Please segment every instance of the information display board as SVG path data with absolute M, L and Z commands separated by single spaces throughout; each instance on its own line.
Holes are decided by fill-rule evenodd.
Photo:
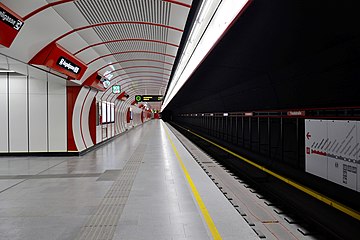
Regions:
M 315 175 L 349 188 L 360 192 L 360 175 L 359 171 L 360 157 L 360 122 L 356 121 L 323 120 L 305 119 L 305 141 L 306 171 Z
M 161 95 L 136 95 L 135 97 L 135 101 L 138 102 L 159 102 L 163 100 L 163 96 Z

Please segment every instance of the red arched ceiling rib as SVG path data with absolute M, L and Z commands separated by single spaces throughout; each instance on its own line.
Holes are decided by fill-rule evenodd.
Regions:
M 24 21 L 39 13 L 40 12 L 45 10 L 51 7 L 62 4 L 70 2 L 73 2 L 77 0 L 61 0 L 56 2 L 50 3 L 39 8 L 30 13 L 24 17 L 23 18 Z M 183 3 L 178 1 L 172 0 L 163 0 L 164 2 L 168 2 L 174 4 L 175 4 L 189 8 L 191 8 L 191 5 Z
M 167 87 L 164 85 L 158 85 L 158 87 L 155 87 L 155 86 L 151 88 L 143 87 L 136 87 L 136 89 L 134 89 L 134 88 L 130 86 L 125 86 L 130 88 L 127 89 L 125 90 L 124 91 L 131 96 L 138 94 L 137 92 L 140 90 L 162 90 L 160 89 Z M 112 94 L 110 94 L 106 96 L 105 94 L 100 97 L 102 98 L 106 97 L 107 100 L 111 95 Z M 113 96 L 117 97 L 117 95 L 115 95 Z M 114 99 L 114 98 L 115 97 L 111 98 Z
M 131 72 L 123 74 L 117 76 L 115 77 L 119 77 L 129 75 L 141 73 L 152 74 L 157 74 L 166 76 L 170 77 L 170 74 L 166 74 L 161 72 L 149 71 L 134 71 L 136 72 Z
M 144 61 L 155 62 L 164 64 L 168 65 L 173 66 L 173 64 L 163 61 L 156 60 L 152 59 L 131 59 L 129 60 L 125 60 L 111 63 L 104 66 L 100 68 L 95 72 L 97 72 L 104 69 L 104 68 L 109 67 L 109 66 L 118 64 L 123 63 L 129 62 Z
M 148 88 L 153 88 L 161 86 L 162 88 L 162 86 L 166 86 L 166 84 L 161 82 L 151 81 L 153 82 L 147 82 L 151 85 L 149 87 L 145 86 L 141 86 L 141 87 L 145 89 Z M 128 87 L 133 87 L 133 88 L 135 87 L 131 85 L 131 82 L 128 82 L 123 84 L 122 83 L 121 87 L 123 90 L 123 91 L 127 92 L 129 91 Z M 110 86 L 104 93 L 103 91 L 103 95 L 107 95 L 106 94 L 111 88 Z M 139 83 L 135 83 L 137 84 L 142 85 L 144 84 Z M 140 86 L 136 86 L 135 86 L 136 88 Z M 139 80 L 137 81 L 142 81 L 140 80 Z
M 151 78 L 158 79 L 160 81 L 164 81 L 168 82 L 168 79 L 162 77 L 150 75 L 145 75 L 147 76 L 134 76 L 118 80 L 118 81 L 122 81 L 130 79 L 142 78 L 146 78 L 151 79 Z M 115 77 L 110 81 L 112 82 L 116 79 L 120 77 L 121 76 L 117 76 Z
M 143 39 L 135 38 L 131 38 L 129 39 L 120 39 L 107 41 L 94 44 L 88 46 L 83 48 L 73 54 L 76 55 L 92 47 L 93 47 L 105 44 L 117 42 L 123 42 L 138 41 L 149 42 L 156 43 L 173 46 L 178 48 L 180 46 L 172 43 L 157 40 Z
M 150 80 L 145 83 L 148 83 L 153 86 L 156 85 L 161 86 L 165 86 L 168 84 L 160 81 L 156 81 Z M 131 86 L 132 81 L 130 82 L 122 83 L 121 86 L 123 90 L 124 91 L 128 93 L 129 90 L 124 88 Z M 106 93 L 112 88 L 110 87 L 108 88 L 107 88 L 105 92 L 103 92 L 102 96 L 106 95 Z M 134 82 L 136 82 L 144 80 L 145 79 L 139 79 Z M 117 83 L 116 83 L 112 85 L 111 86 L 121 83 L 121 82 Z M 144 87 L 145 90 L 148 87 Z M 137 84 L 139 84 L 138 82 Z
M 173 71 L 171 69 L 161 68 L 163 67 L 149 66 L 130 66 L 132 67 L 127 67 L 114 70 L 105 75 L 104 76 L 104 77 L 108 76 L 108 75 L 113 73 L 116 72 L 123 70 L 129 69 L 140 68 L 151 68 L 163 70 L 169 71 Z
M 150 84 L 150 86 L 158 85 L 159 86 L 165 86 L 168 84 L 160 81 L 152 81 L 150 80 L 146 82 L 146 84 Z M 129 91 L 124 89 L 130 85 L 130 84 L 136 82 L 134 83 L 141 81 L 145 79 L 137 79 L 139 80 L 130 81 L 122 84 L 121 86 L 124 91 L 126 92 Z M 106 89 L 107 90 L 103 92 L 102 96 L 106 95 L 106 93 L 112 88 L 110 87 Z M 120 83 L 122 82 L 117 82 L 119 83 L 115 83 L 110 86 L 112 86 Z M 144 89 L 149 88 L 151 87 L 144 87 Z M 138 82 L 137 84 L 139 84 Z
M 161 55 L 166 56 L 173 58 L 177 57 L 173 55 L 172 55 L 159 52 L 147 51 L 126 51 L 122 52 L 118 52 L 105 55 L 101 56 L 98 57 L 91 61 L 86 64 L 87 65 L 89 65 L 98 60 L 102 58 L 104 58 L 110 56 L 123 54 L 132 53 L 148 53 Z
M 127 85 L 122 85 L 123 91 L 130 95 L 137 92 L 137 91 L 142 90 L 161 90 L 161 89 L 166 87 L 166 85 L 161 85 L 156 83 L 155 82 L 153 87 L 143 87 L 145 86 L 138 87 L 140 86 L 135 87 L 136 89 L 136 90 L 131 88 L 135 88 L 134 87 Z M 110 98 L 110 101 L 112 101 L 120 95 L 122 94 L 114 94 L 113 97 Z M 107 101 L 111 95 L 111 94 L 106 97 Z M 102 99 L 105 95 L 105 94 L 101 96 Z M 128 87 L 130 88 L 126 89 L 124 89 Z M 159 86 L 154 86 L 157 85 Z
M 70 31 L 60 36 L 54 40 L 52 41 L 55 42 L 56 42 L 69 35 L 75 32 L 83 30 L 90 28 L 98 27 L 100 26 L 113 25 L 128 24 L 132 24 L 147 25 L 161 27 L 171 29 L 176 31 L 183 32 L 183 30 L 178 28 L 166 25 L 155 23 L 150 22 L 134 21 L 117 21 L 113 22 L 106 22 L 94 24 L 77 28 Z

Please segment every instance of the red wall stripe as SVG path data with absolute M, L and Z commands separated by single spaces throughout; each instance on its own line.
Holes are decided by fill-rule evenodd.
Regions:
M 81 89 L 81 87 L 75 86 L 77 87 L 72 87 L 68 86 L 67 89 L 67 132 L 68 142 L 67 140 L 68 146 L 67 145 L 68 151 L 78 151 L 78 150 L 75 143 L 73 132 L 72 124 L 73 112 L 76 100 L 78 96 Z

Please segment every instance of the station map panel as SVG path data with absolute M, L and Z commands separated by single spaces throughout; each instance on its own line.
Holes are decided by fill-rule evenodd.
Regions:
M 360 176 L 359 172 L 360 162 L 360 122 L 356 121 L 323 120 L 305 119 L 305 141 L 306 171 L 310 173 L 349 188 L 360 192 Z

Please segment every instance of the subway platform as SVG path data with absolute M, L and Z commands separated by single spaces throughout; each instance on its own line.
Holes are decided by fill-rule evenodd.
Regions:
M 217 239 L 260 239 L 254 231 L 185 148 L 166 124 L 160 120 L 154 120 L 131 130 L 103 146 L 81 157 L 50 157 L 0 158 L 0 239 L 47 239 L 127 239 L 188 240 Z

